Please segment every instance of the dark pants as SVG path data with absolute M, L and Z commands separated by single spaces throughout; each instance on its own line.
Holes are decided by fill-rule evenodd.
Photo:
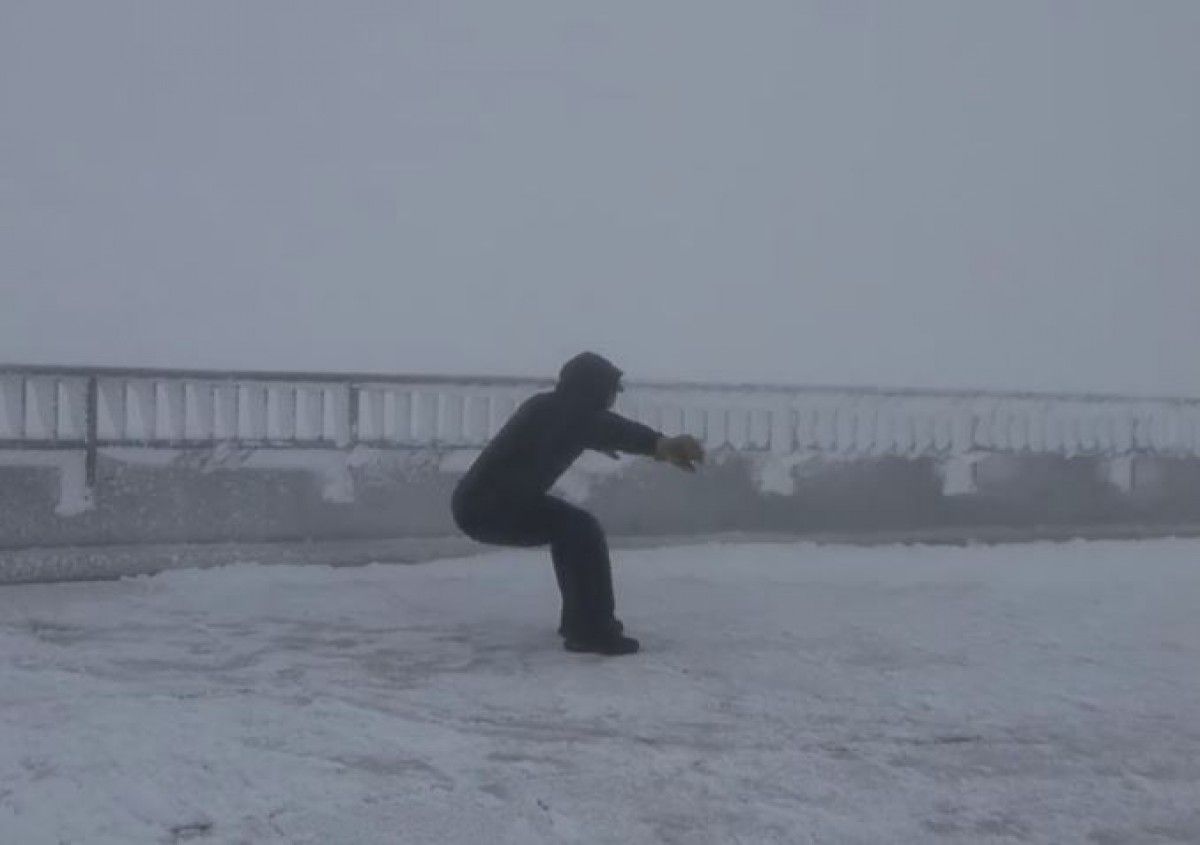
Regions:
M 553 497 L 546 495 L 526 502 L 501 504 L 493 501 L 454 502 L 454 517 L 460 529 L 472 539 L 487 544 L 525 548 L 549 545 L 562 602 L 561 622 L 567 632 L 584 637 L 599 634 L 608 629 L 614 617 L 614 595 L 609 554 L 605 535 L 599 523 L 590 513 Z

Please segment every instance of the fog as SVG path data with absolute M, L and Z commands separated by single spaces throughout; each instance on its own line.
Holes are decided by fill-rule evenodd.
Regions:
M 609 354 L 635 377 L 1200 394 L 1200 2 L 1064 2 L 699 2 L 161 2 L 0 2 L 0 359 L 7 362 L 544 375 L 584 346 Z

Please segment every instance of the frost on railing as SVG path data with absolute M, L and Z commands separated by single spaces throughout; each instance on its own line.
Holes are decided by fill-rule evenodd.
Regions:
M 368 383 L 359 385 L 355 391 L 357 405 L 355 442 L 385 448 L 480 448 L 495 434 L 522 401 L 535 391 L 530 387 L 445 382 L 414 384 L 392 383 Z
M 323 462 L 354 449 L 462 451 L 479 449 L 497 432 L 523 399 L 548 386 L 544 381 L 511 379 L 268 374 L 0 367 L 0 463 L 52 463 L 89 485 L 94 479 L 97 454 L 105 449 L 174 450 L 233 447 L 240 451 L 321 453 Z M 847 459 L 893 456 L 965 461 L 959 470 L 987 454 L 1090 456 L 1116 461 L 1140 455 L 1196 457 L 1200 452 L 1200 400 L 980 393 L 741 387 L 659 384 L 634 386 L 620 397 L 617 411 L 670 434 L 692 433 L 713 452 L 732 451 L 796 460 L 816 455 Z
M 230 442 L 260 447 L 279 446 L 329 447 L 350 444 L 346 394 L 350 388 L 317 384 L 278 383 L 257 381 L 170 379 L 100 379 L 98 387 L 98 442 L 113 445 L 164 447 Z

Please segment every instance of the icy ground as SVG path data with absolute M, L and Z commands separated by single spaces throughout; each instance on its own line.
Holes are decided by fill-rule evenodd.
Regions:
M 608 659 L 564 653 L 553 632 L 557 611 L 551 569 L 541 554 L 510 554 L 417 566 L 225 568 L 103 583 L 0 588 L 0 843 L 7 845 L 139 845 L 145 843 L 536 845 L 540 843 L 1029 843 L 1111 845 L 1200 842 L 1200 542 L 1166 541 L 975 548 L 851 548 L 735 545 L 620 553 L 617 568 L 622 617 L 646 647 L 636 658 Z

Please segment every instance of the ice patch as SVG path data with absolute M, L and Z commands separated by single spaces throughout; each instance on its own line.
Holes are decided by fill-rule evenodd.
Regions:
M 792 455 L 773 455 L 758 457 L 754 459 L 754 479 L 759 493 L 783 496 L 791 496 L 795 494 L 797 470 L 815 459 L 814 455 L 796 454 Z
M 978 492 L 976 466 L 985 456 L 970 453 L 969 455 L 957 455 L 946 459 L 938 466 L 942 479 L 944 496 L 970 495 Z

